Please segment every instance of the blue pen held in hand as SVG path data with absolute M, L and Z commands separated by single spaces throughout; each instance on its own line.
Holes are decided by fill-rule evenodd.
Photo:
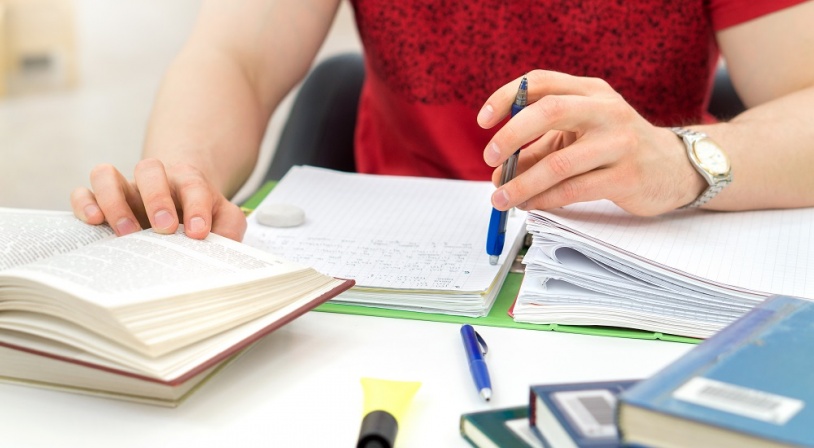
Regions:
M 493 208 L 490 220 L 487 237 L 486 250 L 489 257 L 490 264 L 496 265 L 502 252 L 505 239 L 506 227 L 508 215 L 508 211 L 500 211 Z M 527 105 L 527 97 L 528 87 L 527 78 L 524 76 L 521 80 L 515 99 L 511 109 L 511 115 L 514 116 Z M 502 169 L 501 186 L 513 179 L 515 175 L 518 157 L 520 149 L 517 149 L 503 164 Z
M 469 325 L 463 325 L 460 330 L 469 366 L 470 372 L 473 378 L 477 390 L 481 397 L 488 401 L 490 400 L 492 393 L 490 378 L 484 356 L 487 352 L 488 348 L 482 337 Z

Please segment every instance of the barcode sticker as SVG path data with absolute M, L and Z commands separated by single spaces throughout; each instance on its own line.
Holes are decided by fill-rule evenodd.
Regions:
M 679 388 L 672 394 L 674 398 L 707 407 L 779 425 L 783 425 L 803 408 L 804 403 L 800 400 L 700 377 L 695 377 Z
M 599 438 L 616 437 L 617 433 L 614 418 L 614 409 L 616 405 L 616 398 L 611 392 L 605 389 L 598 389 L 594 390 L 565 391 L 553 393 L 552 397 L 566 417 L 583 436 L 591 438 Z

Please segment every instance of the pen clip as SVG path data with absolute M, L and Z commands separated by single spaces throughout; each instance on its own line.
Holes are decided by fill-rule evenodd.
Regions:
M 479 347 L 481 350 L 482 355 L 486 355 L 488 351 L 488 347 L 485 341 L 477 331 L 474 331 L 474 333 L 479 345 Z

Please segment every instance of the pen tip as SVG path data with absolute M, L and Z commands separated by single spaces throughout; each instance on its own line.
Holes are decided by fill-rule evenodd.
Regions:
M 492 265 L 496 265 L 499 259 L 499 256 L 495 255 L 490 255 L 489 259 L 489 263 Z
M 489 401 L 490 401 L 492 393 L 491 389 L 489 388 L 485 388 L 480 391 L 480 395 L 482 396 L 484 400 Z

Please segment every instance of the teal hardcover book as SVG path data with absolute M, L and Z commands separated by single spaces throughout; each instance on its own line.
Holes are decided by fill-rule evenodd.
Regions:
M 761 446 L 814 446 L 814 324 L 814 301 L 785 296 L 773 296 L 733 323 L 652 377 L 641 382 L 621 395 L 618 420 L 624 441 L 659 446 Z
M 505 448 L 535 448 L 534 436 L 531 432 L 528 421 L 529 406 L 518 406 L 516 407 L 490 410 L 463 414 L 460 420 L 460 431 L 463 438 L 476 448 L 498 447 Z
M 617 380 L 613 381 L 534 385 L 530 386 L 530 425 L 534 434 L 536 434 L 544 447 L 557 448 L 615 448 L 621 446 L 614 416 L 618 395 L 635 384 L 638 380 Z

